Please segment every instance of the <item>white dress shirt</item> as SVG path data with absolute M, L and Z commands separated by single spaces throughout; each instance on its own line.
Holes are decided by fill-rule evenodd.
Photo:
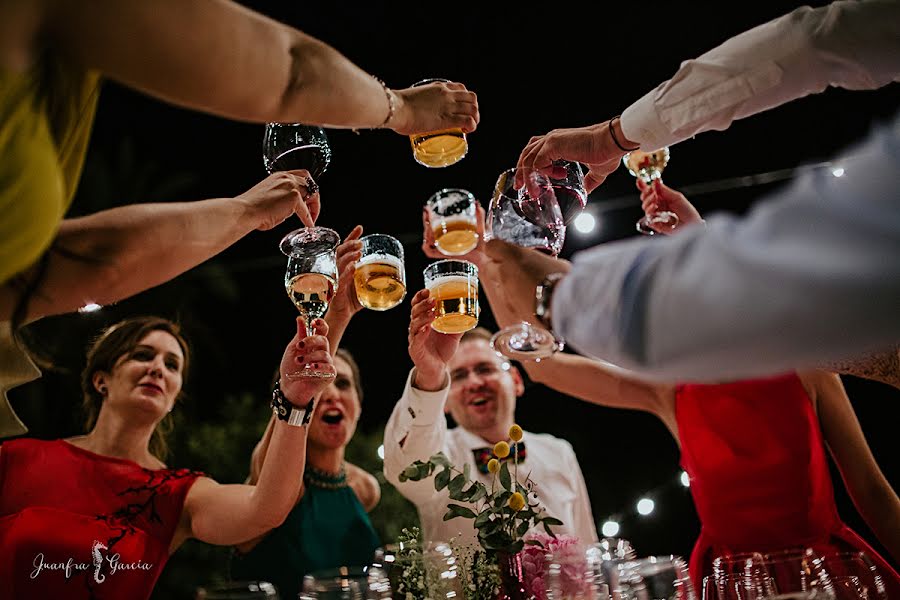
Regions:
M 698 58 L 684 62 L 674 76 L 651 91 L 624 111 L 620 119 L 624 135 L 647 151 L 668 146 L 710 129 L 724 130 L 734 121 L 833 86 L 849 89 L 874 89 L 900 79 L 900 5 L 897 0 L 847 0 L 816 9 L 804 7 L 734 37 Z
M 445 541 L 455 538 L 462 543 L 477 543 L 476 534 L 471 519 L 461 518 L 443 521 L 450 500 L 447 489 L 435 492 L 433 476 L 417 482 L 399 482 L 400 472 L 416 460 L 426 460 L 438 452 L 443 452 L 458 469 L 469 463 L 472 476 L 490 488 L 492 476 L 478 472 L 473 450 L 494 445 L 460 427 L 448 430 L 443 410 L 449 393 L 449 380 L 440 391 L 428 392 L 411 387 L 414 369 L 408 379 L 402 396 L 395 406 L 384 433 L 384 472 L 387 480 L 418 508 L 424 540 Z M 519 464 L 518 480 L 523 484 L 529 474 L 534 483 L 538 501 L 545 507 L 549 515 L 561 520 L 565 525 L 552 528 L 556 532 L 575 536 L 585 543 L 592 543 L 598 540 L 587 491 L 581 470 L 571 445 L 566 441 L 547 434 L 524 432 L 526 459 Z
M 553 329 L 580 352 L 604 359 L 652 378 L 671 381 L 737 379 L 811 366 L 888 347 L 900 340 L 900 114 L 891 125 L 878 129 L 866 142 L 836 162 L 846 168 L 841 178 L 824 169 L 802 175 L 784 190 L 773 193 L 743 220 L 721 215 L 709 219 L 707 227 L 695 226 L 668 238 L 640 239 L 605 245 L 576 255 L 571 272 L 559 282 L 552 298 Z

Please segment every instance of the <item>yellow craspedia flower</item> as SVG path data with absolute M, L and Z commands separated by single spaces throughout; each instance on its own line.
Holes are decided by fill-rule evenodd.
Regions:
M 499 472 L 500 468 L 500 463 L 497 459 L 493 458 L 488 461 L 487 468 L 490 473 L 495 474 Z
M 493 453 L 497 458 L 502 459 L 507 457 L 510 453 L 510 448 L 508 443 L 504 441 L 500 441 L 495 444 L 493 449 Z
M 514 492 L 508 501 L 508 506 L 515 511 L 521 511 L 525 506 L 525 500 L 522 494 L 518 492 Z
M 509 432 L 509 438 L 514 442 L 519 442 L 523 436 L 523 430 L 519 425 L 515 424 L 510 427 Z

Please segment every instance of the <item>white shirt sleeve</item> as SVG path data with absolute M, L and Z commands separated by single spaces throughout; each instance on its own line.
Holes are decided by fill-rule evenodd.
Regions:
M 883 127 L 841 163 L 846 173 L 840 178 L 823 169 L 808 173 L 762 202 L 747 218 L 713 217 L 706 228 L 696 226 L 666 239 L 641 239 L 606 245 L 576 255 L 571 272 L 558 283 L 552 302 L 554 328 L 574 349 L 659 380 L 678 381 L 752 377 L 861 354 L 895 343 L 900 334 L 900 117 L 890 127 Z
M 431 499 L 435 493 L 433 480 L 429 478 L 416 482 L 411 481 L 399 482 L 399 475 L 408 466 L 417 460 L 426 460 L 439 451 L 446 452 L 447 427 L 443 409 L 449 393 L 449 376 L 439 391 L 429 392 L 417 389 L 411 385 L 416 371 L 412 369 L 406 383 L 403 394 L 395 406 L 385 428 L 384 437 L 384 474 L 388 482 L 395 486 L 403 495 L 417 506 Z
M 624 111 L 621 118 L 622 131 L 628 139 L 639 143 L 645 151 L 675 144 L 703 131 L 727 129 L 732 122 L 833 86 L 849 89 L 874 89 L 900 79 L 900 3 L 895 0 L 845 0 L 817 9 L 804 7 L 734 37 L 698 58 L 684 62 L 673 77 L 648 93 Z
M 564 442 L 568 453 L 567 468 L 573 479 L 576 501 L 574 507 L 574 518 L 571 527 L 580 541 L 586 544 L 598 542 L 597 528 L 593 516 L 589 496 L 581 469 L 573 448 L 570 443 Z

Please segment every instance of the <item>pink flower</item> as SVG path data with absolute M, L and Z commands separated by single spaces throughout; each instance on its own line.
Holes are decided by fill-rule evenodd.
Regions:
M 559 586 L 563 597 L 584 594 L 586 564 L 584 550 L 574 536 L 559 535 L 555 538 L 541 532 L 527 533 L 523 539 L 540 541 L 544 546 L 529 544 L 522 551 L 522 562 L 525 578 L 525 590 L 539 600 L 547 600 L 547 592 L 550 585 Z M 559 574 L 552 577 L 548 570 L 548 558 L 560 567 Z

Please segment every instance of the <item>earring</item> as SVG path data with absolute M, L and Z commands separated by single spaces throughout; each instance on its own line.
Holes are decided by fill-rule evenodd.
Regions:
M 102 396 L 106 396 L 107 394 L 107 389 L 106 385 L 101 385 L 97 387 Z

